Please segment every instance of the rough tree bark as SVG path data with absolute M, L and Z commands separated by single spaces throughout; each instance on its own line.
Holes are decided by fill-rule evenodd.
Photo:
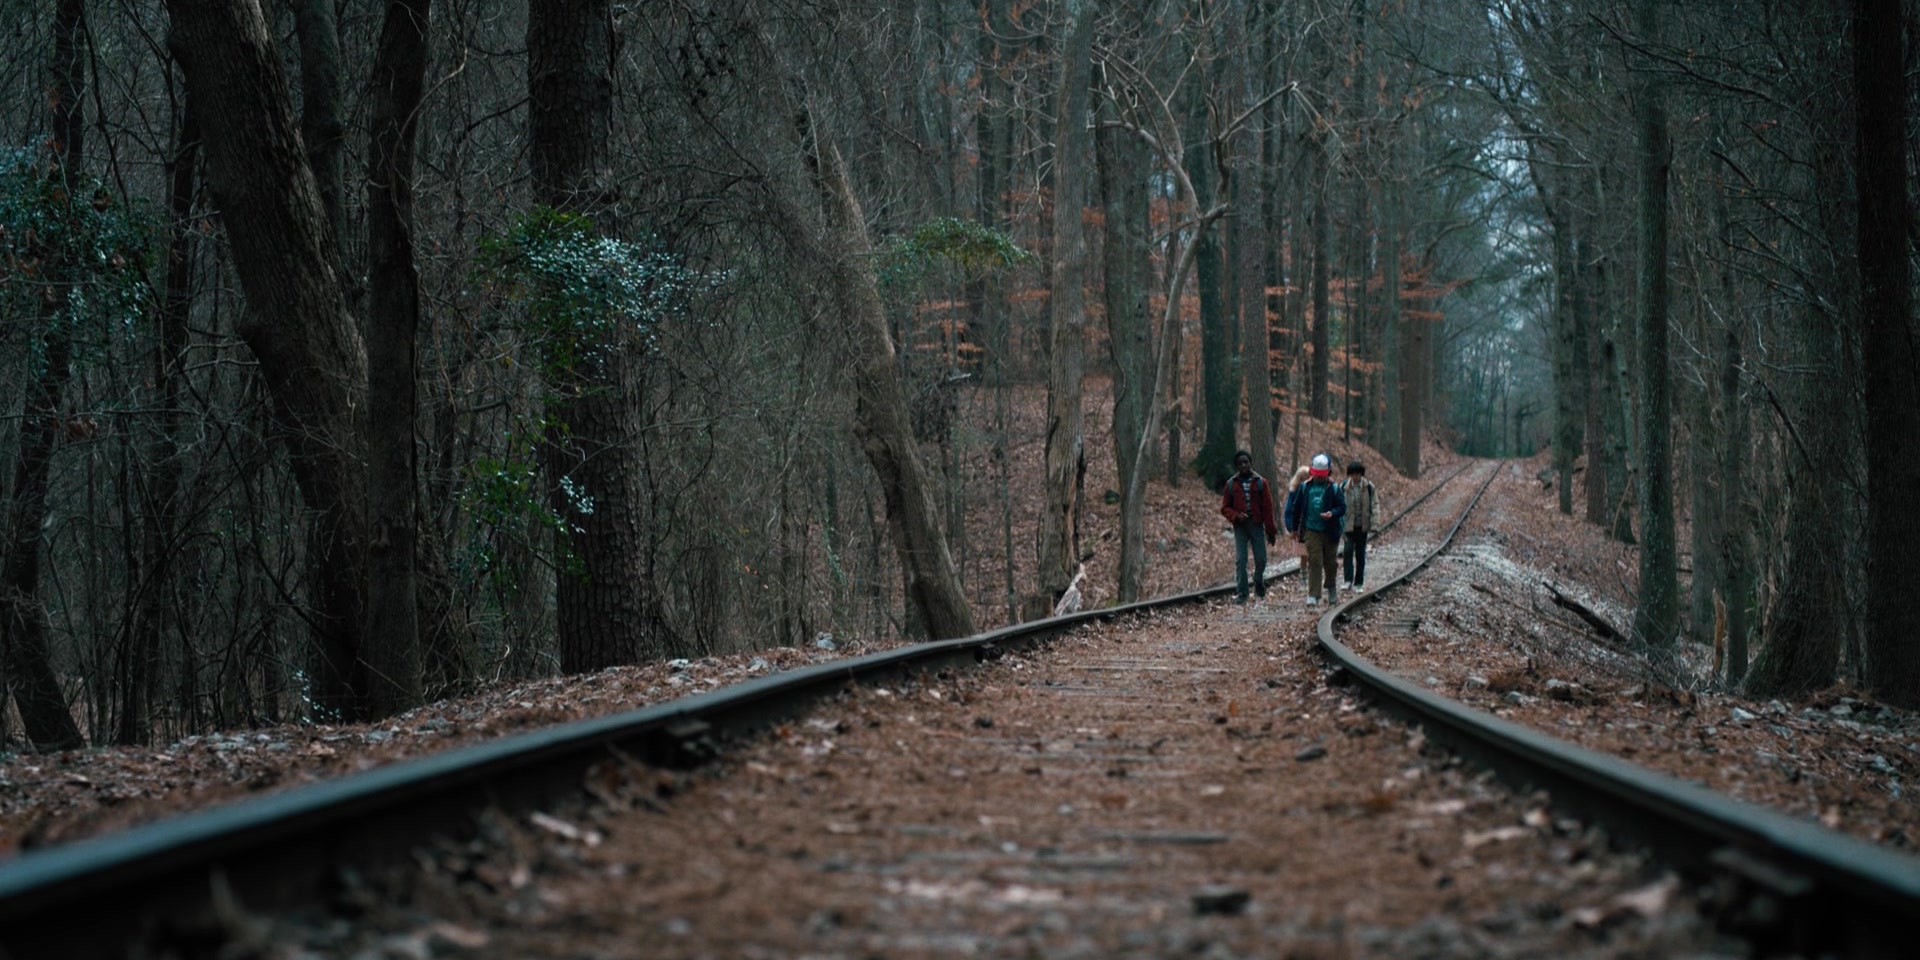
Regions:
M 1661 84 L 1649 77 L 1641 82 L 1635 103 L 1640 136 L 1637 295 L 1642 462 L 1641 478 L 1642 536 L 1639 570 L 1639 595 L 1634 627 L 1636 639 L 1650 647 L 1667 648 L 1674 644 L 1678 610 L 1671 458 L 1671 391 L 1668 352 L 1668 183 L 1671 155 Z M 1636 26 L 1643 39 L 1658 36 L 1658 0 L 1637 0 Z
M 1853 262 L 1858 234 L 1848 217 L 1851 197 L 1848 142 L 1855 116 L 1850 104 L 1838 103 L 1816 117 L 1817 141 L 1812 145 L 1814 188 L 1822 241 L 1829 248 L 1813 273 L 1816 297 L 1790 327 L 1797 366 L 1785 373 L 1785 403 L 1774 406 L 1787 434 L 1789 507 L 1784 521 L 1785 543 L 1765 631 L 1766 643 L 1752 662 L 1746 689 L 1755 696 L 1792 696 L 1829 686 L 1836 680 L 1841 654 L 1858 619 L 1848 605 L 1846 553 L 1861 522 L 1847 478 L 1861 453 L 1845 412 L 1836 410 L 1835 384 L 1850 376 L 1855 361 L 1849 342 L 1851 317 L 1859 308 L 1858 274 L 1844 265 Z
M 1039 525 L 1038 584 L 1028 620 L 1049 614 L 1070 585 L 1076 567 L 1076 471 L 1084 458 L 1083 393 L 1086 311 L 1083 281 L 1088 253 L 1083 222 L 1086 165 L 1091 156 L 1087 123 L 1093 10 L 1092 0 L 1071 0 L 1066 4 L 1068 21 L 1056 101 L 1055 151 L 1053 169 L 1053 207 L 1049 297 L 1051 341 L 1045 459 L 1046 508 Z
M 1881 699 L 1907 707 L 1920 706 L 1920 645 L 1911 634 L 1920 619 L 1920 594 L 1909 580 L 1920 567 L 1920 438 L 1920 343 L 1916 342 L 1912 308 L 1909 186 L 1907 174 L 1907 89 L 1903 68 L 1901 0 L 1855 0 L 1852 23 L 1855 54 L 1854 88 L 1858 112 L 1856 139 L 1859 267 L 1862 289 L 1862 319 L 1866 382 L 1868 497 L 1868 618 L 1865 644 L 1867 685 Z
M 568 530 L 557 535 L 556 615 L 561 668 L 572 673 L 655 658 L 663 654 L 653 629 L 652 593 L 647 572 L 638 483 L 644 467 L 630 438 L 634 425 L 628 395 L 634 362 L 633 345 L 616 336 L 584 352 L 573 369 L 558 372 L 549 387 L 547 436 L 543 447 L 553 508 Z M 529 147 L 535 200 L 549 207 L 594 218 L 598 230 L 609 233 L 617 206 L 608 155 L 612 113 L 612 0 L 532 0 L 528 9 Z
M 1191 465 L 1211 490 L 1218 490 L 1231 472 L 1242 389 L 1233 374 L 1235 326 L 1224 301 L 1224 265 L 1220 242 L 1213 231 L 1202 231 L 1194 240 L 1194 282 L 1198 296 L 1201 330 L 1201 391 L 1204 401 L 1204 436 Z M 1191 115 L 1185 159 L 1198 210 L 1205 210 L 1219 203 L 1221 180 L 1215 146 L 1208 134 L 1205 109 L 1195 109 Z
M 1312 298 L 1312 325 L 1309 416 L 1324 420 L 1329 412 L 1330 315 L 1329 260 L 1332 237 L 1329 181 L 1331 177 L 1329 157 L 1323 147 L 1315 151 L 1315 167 L 1309 187 L 1313 194 L 1312 216 L 1314 233 L 1311 272 Z
M 300 58 L 300 132 L 325 215 L 331 243 L 344 264 L 346 231 L 344 185 L 344 123 L 342 117 L 342 60 L 336 0 L 299 0 L 294 8 Z
M 413 232 L 413 188 L 418 112 L 424 92 L 430 0 L 389 0 L 372 74 L 371 139 L 368 166 L 368 293 L 367 342 L 370 406 L 380 412 L 368 420 L 368 496 L 370 523 L 367 653 L 370 708 L 376 716 L 394 713 L 417 704 L 422 695 L 422 666 L 416 581 L 418 514 L 416 499 L 415 434 L 418 404 L 415 354 L 420 307 Z
M 313 515 L 309 582 L 315 650 L 312 694 L 319 704 L 347 718 L 365 714 L 361 637 L 365 622 L 367 525 L 364 469 L 365 353 L 356 324 L 346 310 L 338 260 L 330 244 L 324 209 L 295 124 L 281 60 L 258 5 L 247 0 L 168 0 L 172 29 L 168 44 L 181 63 L 203 127 L 206 182 L 220 210 L 248 308 L 237 333 L 254 354 L 271 397 L 279 443 L 283 443 L 304 502 Z
M 1145 435 L 1152 382 L 1148 291 L 1150 260 L 1150 226 L 1146 171 L 1149 167 L 1147 153 L 1136 137 L 1113 124 L 1103 123 L 1095 137 L 1104 228 L 1103 252 L 1104 300 L 1114 374 L 1113 445 L 1121 496 L 1118 595 L 1121 604 L 1140 600 L 1144 574 L 1144 495 L 1147 469 Z
M 1748 641 L 1753 621 L 1754 593 L 1751 540 L 1759 521 L 1753 498 L 1747 487 L 1746 468 L 1750 450 L 1749 419 L 1741 372 L 1743 358 L 1741 326 L 1732 319 L 1743 314 L 1736 299 L 1731 260 L 1723 258 L 1719 273 L 1721 301 L 1730 316 L 1723 333 L 1719 363 L 1720 392 L 1724 413 L 1718 447 L 1723 538 L 1719 546 L 1725 585 L 1722 601 L 1725 611 L 1725 646 L 1724 683 L 1736 689 L 1744 679 L 1749 658 Z M 1717 213 L 1723 246 L 1731 248 L 1727 213 L 1723 200 Z
M 48 238 L 40 279 L 49 289 L 35 318 L 38 339 L 36 365 L 27 389 L 19 431 L 19 448 L 7 517 L 7 538 L 0 552 L 0 663 L 31 742 L 41 752 L 83 746 L 85 742 L 70 712 L 53 663 L 48 637 L 48 616 L 40 590 L 43 533 L 52 460 L 61 436 L 61 403 L 71 376 L 71 319 L 66 317 L 77 256 L 58 235 Z M 85 6 L 82 0 L 60 0 L 55 9 L 51 80 L 46 99 L 51 109 L 53 175 L 64 181 L 60 201 L 70 207 L 85 200 L 73 196 L 83 151 L 86 38 Z
M 1573 469 L 1581 443 L 1580 433 L 1584 423 L 1581 399 L 1585 393 L 1585 372 L 1575 367 L 1575 344 L 1579 335 L 1573 311 L 1574 289 L 1578 282 L 1579 270 L 1575 260 L 1573 236 L 1569 217 L 1552 198 L 1545 198 L 1552 239 L 1555 291 L 1553 309 L 1552 370 L 1554 413 L 1552 441 L 1552 464 L 1556 475 L 1559 510 L 1569 516 L 1573 511 Z M 1536 172 L 1535 183 L 1546 180 Z
M 981 5 L 982 28 L 977 42 L 984 103 L 975 121 L 978 146 L 979 220 L 990 229 L 1004 229 L 1007 219 L 1006 184 L 1012 183 L 1012 151 L 1007 143 L 1011 123 L 1000 111 L 1006 109 L 1008 82 L 999 37 L 1009 32 L 1006 0 L 988 0 Z M 1007 295 L 1007 282 L 1000 271 L 988 271 L 978 284 L 979 313 L 991 359 L 991 385 L 994 392 L 994 461 L 999 511 L 1002 564 L 1002 592 L 1006 621 L 1017 621 L 1018 607 L 1011 495 L 1011 467 L 1008 437 L 1011 403 L 1008 364 L 1011 347 L 1011 315 Z
M 1260 214 L 1268 208 L 1262 191 L 1267 181 L 1260 173 L 1272 160 L 1263 156 L 1264 138 L 1258 131 L 1239 129 L 1226 131 L 1235 172 L 1231 180 L 1231 204 L 1242 214 L 1234 219 L 1231 245 L 1237 282 L 1240 331 L 1240 374 L 1247 411 L 1248 443 L 1255 469 L 1270 480 L 1278 475 L 1274 457 L 1267 286 L 1267 242 L 1270 225 Z M 1229 40 L 1239 50 L 1233 55 L 1229 89 L 1237 112 L 1260 109 L 1264 79 L 1259 69 L 1259 48 L 1247 41 L 1255 14 L 1243 9 L 1232 15 L 1240 36 Z

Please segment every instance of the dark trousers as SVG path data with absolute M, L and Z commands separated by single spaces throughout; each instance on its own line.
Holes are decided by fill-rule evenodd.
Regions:
M 1264 597 L 1266 593 L 1264 572 L 1267 561 L 1267 546 L 1264 529 L 1258 523 L 1238 523 L 1233 526 L 1235 539 L 1237 602 L 1243 602 L 1247 599 L 1249 587 L 1248 556 L 1250 547 L 1254 560 L 1254 588 L 1259 596 Z
M 1369 532 L 1362 530 L 1346 532 L 1347 549 L 1343 561 L 1344 580 L 1349 584 L 1355 586 L 1364 586 L 1366 567 L 1366 554 Z

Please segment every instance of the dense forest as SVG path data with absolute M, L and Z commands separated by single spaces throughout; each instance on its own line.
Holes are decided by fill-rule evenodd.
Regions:
M 1284 424 L 1318 417 L 1417 477 L 1430 435 L 1473 457 L 1549 456 L 1560 508 L 1638 547 L 1636 638 L 1654 668 L 1677 643 L 1714 643 L 1726 652 L 1716 682 L 1775 697 L 1850 681 L 1893 703 L 1920 704 L 1920 590 L 1920 357 L 1914 326 L 1916 6 L 1911 0 L 1136 0 L 613 3 L 609 0 L 8 0 L 0 144 L 0 747 L 154 742 L 225 726 L 380 717 L 479 682 L 848 636 L 951 637 L 1053 611 L 1077 573 L 1086 460 L 1109 457 L 1119 478 L 1118 599 L 1141 595 L 1147 486 L 1217 484 L 1239 445 L 1269 478 L 1289 473 Z M 1010 420 L 1024 403 L 1045 406 L 1039 465 L 1010 454 Z M 1111 443 L 1089 444 L 1087 407 L 1110 402 Z M 1021 498 L 1044 502 L 1036 530 L 1012 519 Z

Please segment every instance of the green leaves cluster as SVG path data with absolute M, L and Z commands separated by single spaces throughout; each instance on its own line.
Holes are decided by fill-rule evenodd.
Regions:
M 631 347 L 652 350 L 658 325 L 685 312 L 692 298 L 720 281 L 685 267 L 676 256 L 655 247 L 601 235 L 588 217 L 541 206 L 523 216 L 503 232 L 482 238 L 479 254 L 479 273 L 496 291 L 524 306 L 524 325 L 540 355 L 541 372 L 551 378 L 591 378 L 594 369 L 610 352 Z
M 979 277 L 995 270 L 1034 262 L 1035 255 L 1019 246 L 1007 233 L 969 220 L 945 217 L 930 220 L 890 245 L 882 256 L 878 272 L 881 285 L 892 288 L 917 286 L 929 271 L 940 265 L 958 267 L 968 277 Z
M 155 225 L 151 217 L 118 203 L 103 184 L 91 178 L 77 178 L 70 189 L 57 167 L 36 162 L 35 150 L 23 148 L 0 152 L 0 313 L 9 328 L 22 323 L 52 323 L 60 329 L 33 331 L 77 337 L 89 324 L 100 323 L 132 330 L 148 304 L 145 270 Z

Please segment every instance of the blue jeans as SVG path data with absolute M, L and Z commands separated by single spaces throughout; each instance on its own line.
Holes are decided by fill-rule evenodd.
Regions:
M 1264 529 L 1258 523 L 1240 523 L 1234 525 L 1236 564 L 1236 602 L 1243 602 L 1247 599 L 1249 586 L 1248 569 L 1248 555 L 1250 546 L 1254 559 L 1254 589 L 1257 595 L 1263 597 L 1267 594 L 1264 573 L 1267 562 L 1267 543 Z
M 1349 585 L 1358 586 L 1364 585 L 1366 569 L 1366 554 L 1369 532 L 1362 530 L 1346 532 L 1347 548 L 1343 561 L 1344 579 Z

